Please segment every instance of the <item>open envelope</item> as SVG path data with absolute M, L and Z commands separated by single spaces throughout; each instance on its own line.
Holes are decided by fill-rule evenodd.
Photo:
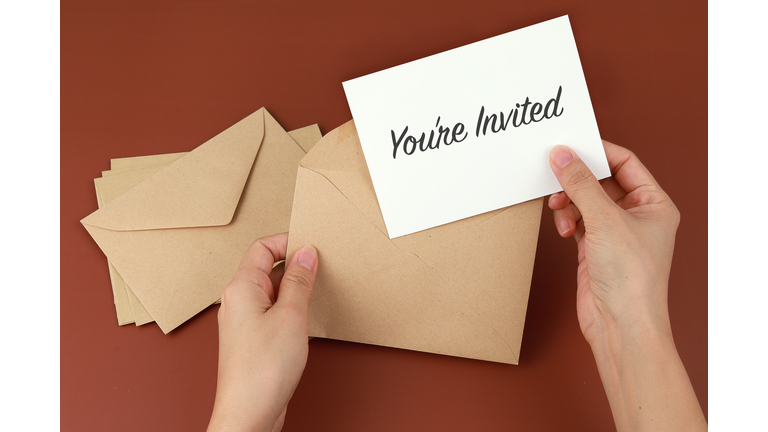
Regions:
M 266 110 L 262 108 L 161 170 L 81 221 L 116 269 L 160 327 L 165 334 L 218 300 L 224 287 L 232 279 L 249 244 L 255 239 L 288 230 L 298 161 L 306 154 Z
M 300 162 L 290 226 L 288 257 L 304 245 L 313 245 L 319 252 L 319 269 L 309 308 L 309 335 L 513 364 L 518 364 L 543 200 L 538 199 L 390 240 L 382 218 L 354 124 L 351 120 L 325 136 Z

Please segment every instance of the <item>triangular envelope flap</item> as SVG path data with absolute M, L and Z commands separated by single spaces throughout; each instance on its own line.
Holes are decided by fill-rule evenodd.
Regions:
M 322 138 L 302 160 L 300 166 L 307 168 L 324 176 L 383 233 L 387 232 L 376 197 L 353 120 L 348 122 L 335 129 Z
M 356 129 L 353 121 L 349 121 L 325 135 L 301 161 L 300 165 L 324 176 L 383 233 L 387 233 Z M 390 240 L 401 250 L 419 255 L 424 252 L 440 247 L 461 233 L 503 211 L 502 209 L 493 211 Z
M 306 153 L 310 151 L 318 141 L 322 138 L 322 134 L 317 123 L 312 125 L 290 131 L 287 132 L 301 148 Z
M 117 198 L 106 206 L 83 219 L 82 223 L 107 229 L 121 231 L 227 225 L 232 219 L 264 136 L 264 107 L 224 131 Z
M 295 252 L 293 248 L 301 246 L 296 240 L 300 241 L 305 238 L 311 239 L 311 244 L 333 244 L 335 252 L 321 251 L 324 267 L 330 269 L 336 268 L 341 270 L 335 273 L 320 269 L 319 273 L 332 278 L 336 276 L 352 277 L 371 270 L 368 265 L 383 259 L 391 259 L 403 253 L 346 197 L 325 177 L 314 171 L 299 166 L 291 216 L 289 254 Z M 323 295 L 324 288 L 317 286 L 313 293 L 313 298 Z

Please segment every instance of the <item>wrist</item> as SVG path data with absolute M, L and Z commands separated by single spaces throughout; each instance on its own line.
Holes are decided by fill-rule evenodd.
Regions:
M 667 283 L 646 282 L 642 283 L 631 283 L 616 288 L 623 291 L 624 300 L 607 309 L 598 306 L 597 310 L 602 310 L 583 333 L 597 360 L 613 360 L 628 355 L 637 355 L 636 350 L 641 349 L 646 351 L 652 347 L 654 351 L 674 349 L 674 345 L 668 311 L 667 298 Z
M 690 389 L 690 384 L 675 346 L 669 326 L 654 320 L 645 320 L 636 324 L 635 329 L 626 329 L 614 327 L 593 339 L 590 345 L 593 352 L 598 370 L 606 392 L 618 431 L 635 430 L 658 430 L 659 425 L 670 424 L 679 410 L 675 408 L 678 402 L 690 397 L 684 392 L 680 394 L 680 389 Z
M 618 325 L 610 325 L 595 334 L 589 343 L 599 368 L 621 368 L 622 365 L 628 362 L 650 362 L 673 355 L 677 356 L 676 350 L 670 327 L 657 321 L 644 320 L 640 322 L 635 321 L 634 326 L 622 327 Z

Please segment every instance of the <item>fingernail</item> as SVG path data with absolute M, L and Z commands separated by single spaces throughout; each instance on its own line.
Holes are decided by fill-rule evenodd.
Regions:
M 561 169 L 565 167 L 573 160 L 573 156 L 570 150 L 566 146 L 558 145 L 553 148 L 551 152 L 551 157 L 556 166 Z
M 308 246 L 301 249 L 297 252 L 297 260 L 298 264 L 310 270 L 313 270 L 316 264 L 317 260 L 317 252 L 312 246 Z
M 569 231 L 570 227 L 570 222 L 565 218 L 561 218 L 558 222 L 558 229 L 560 234 L 563 235 Z

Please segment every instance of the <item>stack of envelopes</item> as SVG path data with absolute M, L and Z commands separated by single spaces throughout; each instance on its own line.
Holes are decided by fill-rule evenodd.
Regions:
M 95 180 L 99 209 L 81 221 L 108 258 L 118 323 L 142 325 L 155 320 L 165 334 L 220 299 L 222 289 L 233 276 L 248 245 L 256 238 L 287 231 L 298 162 L 322 135 L 316 125 L 286 133 L 270 114 L 262 108 L 190 152 L 112 160 L 111 169 Z
M 321 138 L 317 125 L 288 133 L 262 108 L 189 153 L 113 160 L 112 169 L 96 182 L 100 209 L 81 221 L 108 257 L 119 324 L 156 321 L 165 334 L 220 299 L 222 289 L 231 280 L 248 245 L 257 238 L 290 230 L 288 257 L 304 245 L 313 245 L 319 252 L 319 269 L 309 309 L 309 335 L 513 364 L 518 363 L 543 199 L 537 199 L 390 240 L 383 220 L 353 121 L 348 122 Z

